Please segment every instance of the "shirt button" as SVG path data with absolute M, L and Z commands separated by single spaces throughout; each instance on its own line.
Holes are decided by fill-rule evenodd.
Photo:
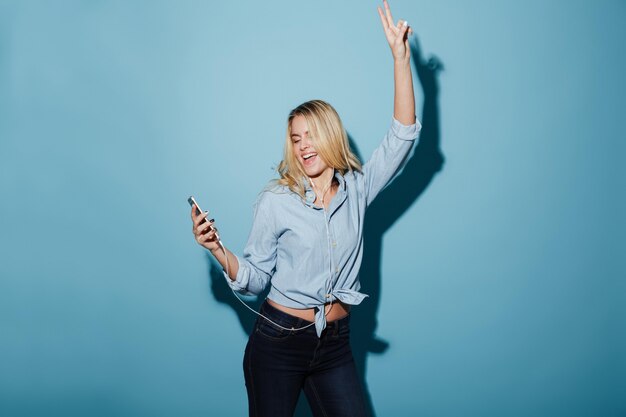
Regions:
M 332 242 L 332 247 L 336 247 L 337 246 L 337 242 L 335 241 Z
M 335 271 L 336 271 L 337 274 L 339 272 L 339 268 L 337 266 Z
M 326 298 L 330 298 L 331 295 L 330 294 L 326 294 L 325 296 Z

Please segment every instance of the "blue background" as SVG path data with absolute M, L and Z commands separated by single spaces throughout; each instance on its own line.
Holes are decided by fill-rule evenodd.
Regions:
M 226 245 L 240 254 L 251 224 L 253 202 L 281 158 L 286 118 L 289 110 L 307 99 L 321 98 L 336 106 L 359 154 L 366 160 L 390 125 L 393 100 L 393 64 L 373 1 L 222 1 L 134 2 L 96 1 L 0 1 L 0 414 L 4 416 L 161 416 L 245 416 L 247 407 L 241 362 L 252 315 L 239 308 L 207 255 L 193 240 L 187 197 L 192 194 L 214 215 Z M 626 96 L 626 2 L 618 0 L 586 1 L 393 1 L 394 18 L 408 19 L 420 39 L 413 52 L 418 116 L 424 122 L 423 140 L 409 166 L 370 212 L 362 290 L 372 296 L 354 311 L 355 353 L 377 416 L 626 416 L 626 220 L 623 116 Z M 423 65 L 433 53 L 439 61 Z M 298 416 L 308 415 L 301 403 Z

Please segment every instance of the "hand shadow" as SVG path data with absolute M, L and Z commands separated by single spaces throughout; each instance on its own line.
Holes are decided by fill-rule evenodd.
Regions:
M 366 381 L 367 357 L 368 353 L 383 354 L 388 348 L 390 343 L 376 336 L 378 306 L 380 301 L 382 240 L 385 233 L 419 197 L 426 189 L 436 173 L 442 169 L 444 158 L 440 150 L 440 134 L 437 75 L 443 68 L 442 63 L 433 56 L 427 61 L 423 60 L 416 37 L 411 42 L 413 64 L 424 93 L 424 100 L 419 143 L 400 174 L 377 197 L 367 210 L 364 225 L 364 249 L 363 260 L 360 272 L 361 291 L 371 296 L 360 305 L 352 310 L 351 331 L 351 341 L 354 358 L 359 372 L 367 403 L 369 414 L 375 416 L 374 408 Z M 211 255 L 206 253 L 210 279 L 210 291 L 216 301 L 231 306 L 236 313 L 243 331 L 247 336 L 251 333 L 257 316 L 240 303 L 227 285 L 221 268 Z M 313 416 L 302 392 L 294 416 L 298 417 L 308 417 Z M 246 297 L 246 304 L 258 311 L 269 290 L 269 285 L 265 292 L 254 298 Z M 353 140 L 349 135 L 351 149 L 362 159 Z

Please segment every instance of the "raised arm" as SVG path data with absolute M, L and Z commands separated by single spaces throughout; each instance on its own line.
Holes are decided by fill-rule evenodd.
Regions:
M 415 111 L 415 102 L 410 62 L 410 55 L 411 57 L 408 35 L 413 32 L 406 21 L 400 20 L 395 24 L 387 1 L 383 0 L 384 12 L 379 6 L 378 11 L 385 34 L 391 50 L 394 61 L 394 118 L 404 125 L 410 125 L 414 124 L 416 120 Z

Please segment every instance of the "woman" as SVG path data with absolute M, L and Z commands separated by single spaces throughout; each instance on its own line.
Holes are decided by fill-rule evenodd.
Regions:
M 192 207 L 193 231 L 198 243 L 209 250 L 224 268 L 227 281 L 233 290 L 246 294 L 259 294 L 268 284 L 272 285 L 247 344 L 244 359 L 244 372 L 251 416 L 292 416 L 302 388 L 316 416 L 361 416 L 367 413 L 349 342 L 350 306 L 358 304 L 367 296 L 359 292 L 358 272 L 362 256 L 364 210 L 395 174 L 409 153 L 420 128 L 416 121 L 408 36 L 411 31 L 405 21 L 394 24 L 388 4 L 384 1 L 384 10 L 377 8 L 394 60 L 394 115 L 391 126 L 383 141 L 363 167 L 350 150 L 345 131 L 335 110 L 328 104 L 319 100 L 307 101 L 290 112 L 288 119 L 284 157 L 278 168 L 280 178 L 260 193 L 256 203 L 252 229 L 242 257 L 237 257 L 221 245 L 213 221 L 205 222 L 206 214 L 196 215 Z

